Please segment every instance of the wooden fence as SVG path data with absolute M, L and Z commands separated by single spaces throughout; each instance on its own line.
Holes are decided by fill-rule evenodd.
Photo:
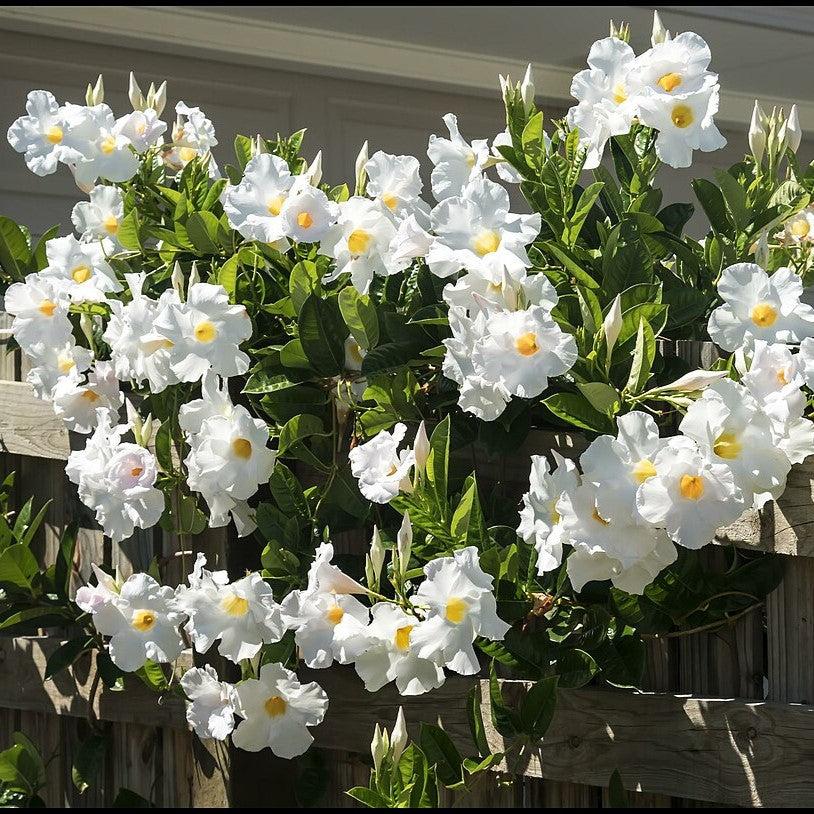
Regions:
M 696 804 L 810 806 L 814 799 L 814 625 L 814 465 L 794 466 L 783 498 L 719 532 L 719 542 L 789 555 L 782 584 L 768 597 L 764 613 L 754 612 L 719 632 L 650 640 L 645 693 L 591 688 L 561 691 L 555 718 L 541 746 L 519 765 L 503 766 L 464 803 L 482 807 L 562 807 L 603 806 L 611 773 L 617 768 L 637 808 Z M 182 703 L 173 699 L 159 706 L 156 697 L 135 682 L 125 692 L 93 691 L 95 666 L 89 657 L 52 681 L 42 682 L 47 655 L 58 645 L 60 630 L 45 636 L 0 639 L 0 748 L 16 728 L 25 732 L 50 760 L 45 798 L 48 805 L 95 806 L 108 804 L 122 786 L 165 806 L 295 805 L 290 765 L 269 755 L 238 753 L 222 744 L 201 743 L 187 730 Z M 82 527 L 75 565 L 78 573 L 88 577 L 92 561 L 120 567 L 124 574 L 145 568 L 155 554 L 175 562 L 178 542 L 162 532 L 141 532 L 117 548 L 106 543 L 64 476 L 64 463 L 75 440 L 22 380 L 24 372 L 19 358 L 0 351 L 0 471 L 17 470 L 19 495 L 52 500 L 37 552 L 51 562 L 64 525 L 78 519 Z M 314 757 L 329 774 L 322 806 L 349 806 L 344 789 L 367 782 L 369 745 L 375 721 L 392 726 L 398 704 L 403 704 L 410 725 L 439 719 L 464 750 L 471 748 L 464 708 L 467 693 L 477 679 L 450 677 L 442 688 L 421 698 L 401 698 L 390 688 L 368 695 L 350 667 L 312 672 L 332 700 L 325 722 L 313 731 L 319 750 Z M 70 769 L 76 748 L 88 731 L 88 715 L 105 724 L 110 745 L 96 786 L 81 796 L 72 785 Z M 484 465 L 482 476 L 499 476 L 520 488 L 528 479 L 528 454 L 556 448 L 571 456 L 579 452 L 580 439 L 551 433 L 530 437 L 528 448 L 509 460 Z M 226 560 L 226 534 L 217 530 L 194 540 L 221 566 Z M 506 695 L 524 692 L 524 682 L 503 681 Z M 490 729 L 489 742 L 499 750 L 502 738 Z M 723 552 L 712 548 L 710 562 Z

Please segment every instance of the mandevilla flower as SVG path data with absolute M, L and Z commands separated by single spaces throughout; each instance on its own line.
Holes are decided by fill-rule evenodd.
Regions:
M 382 431 L 365 443 L 355 447 L 350 451 L 349 456 L 352 474 L 357 478 L 360 491 L 365 498 L 376 503 L 387 503 L 402 491 L 408 492 L 412 489 L 409 473 L 415 462 L 415 455 L 411 449 L 398 449 L 406 433 L 406 425 L 398 422 L 392 432 Z
M 225 740 L 233 731 L 235 724 L 235 715 L 239 709 L 239 699 L 235 685 L 219 680 L 216 672 L 210 664 L 203 667 L 195 667 L 186 671 L 180 680 L 181 687 L 188 699 L 186 711 L 186 717 L 189 724 L 198 736 L 203 739 Z

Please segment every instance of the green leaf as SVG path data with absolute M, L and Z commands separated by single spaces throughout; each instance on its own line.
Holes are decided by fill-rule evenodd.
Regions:
M 567 272 L 580 284 L 590 289 L 597 289 L 601 285 L 587 272 L 573 255 L 554 242 L 542 242 L 542 247 L 556 258 L 564 267 Z
M 433 431 L 430 438 L 430 448 L 426 464 L 425 475 L 433 500 L 442 518 L 446 517 L 448 512 L 448 502 L 447 498 L 451 419 L 447 415 L 436 427 Z
M 310 511 L 302 487 L 297 479 L 288 467 L 277 461 L 269 481 L 269 486 L 274 497 L 282 512 L 290 516 L 298 515 L 306 519 L 310 519 Z
M 55 565 L 55 586 L 61 598 L 67 598 L 70 593 L 70 585 L 78 532 L 78 523 L 74 522 L 66 527 L 61 537 Z
M 330 435 L 325 433 L 322 420 L 313 415 L 303 414 L 292 418 L 281 428 L 278 449 L 278 456 L 282 457 L 296 444 L 313 435 Z
M 299 314 L 307 298 L 313 294 L 321 296 L 322 290 L 319 271 L 315 263 L 308 261 L 301 261 L 295 265 L 291 271 L 289 281 L 289 294 L 296 313 Z
M 237 278 L 240 267 L 240 263 L 239 254 L 235 254 L 219 267 L 217 275 L 217 283 L 221 285 L 225 289 L 229 296 L 231 302 L 235 302 L 235 295 L 237 284 Z
M 80 793 L 84 793 L 92 784 L 104 764 L 105 755 L 107 750 L 107 741 L 103 735 L 95 734 L 83 742 L 75 756 L 71 772 L 73 784 Z
M 133 209 L 123 218 L 116 233 L 116 237 L 123 247 L 129 251 L 138 252 L 143 252 L 143 247 L 140 234 L 141 230 L 141 225 L 137 210 Z
M 162 470 L 166 473 L 173 472 L 171 423 L 168 419 L 161 424 L 156 434 L 155 441 L 155 452 L 156 458 Z
M 612 386 L 608 384 L 600 382 L 590 382 L 588 383 L 578 383 L 577 386 L 580 391 L 594 409 L 599 412 L 609 416 L 615 415 L 618 411 L 620 407 L 620 397 L 618 391 Z
M 360 786 L 352 788 L 346 792 L 347 795 L 361 803 L 366 807 L 375 808 L 388 808 L 388 801 L 377 792 L 371 789 Z
M 718 232 L 729 232 L 727 210 L 721 190 L 711 182 L 705 179 L 696 179 L 692 181 L 693 189 L 713 229 Z
M 345 322 L 354 338 L 361 347 L 368 351 L 379 343 L 379 326 L 375 308 L 369 296 L 360 294 L 354 286 L 348 286 L 339 293 L 338 300 L 340 311 Z
M 236 135 L 234 142 L 235 155 L 241 170 L 244 170 L 246 165 L 252 159 L 252 139 L 242 135 Z
M 60 672 L 70 667 L 81 655 L 89 650 L 93 645 L 93 639 L 88 636 L 84 635 L 69 640 L 60 645 L 48 658 L 44 676 L 44 680 L 48 680 Z
M 630 807 L 630 803 L 628 795 L 624 788 L 619 770 L 615 769 L 612 773 L 609 781 L 608 790 L 608 801 L 611 808 L 623 808 Z
M 726 206 L 737 229 L 741 231 L 747 227 L 750 221 L 750 216 L 746 201 L 746 191 L 730 173 L 719 169 L 715 174 Z
M 489 685 L 490 691 L 490 706 L 492 722 L 497 732 L 505 737 L 515 737 L 519 730 L 519 722 L 513 711 L 505 704 L 500 683 L 495 670 L 494 662 L 491 662 L 490 669 Z
M 467 697 L 467 717 L 471 734 L 479 756 L 484 757 L 490 754 L 490 750 L 485 732 L 485 727 L 482 714 L 481 697 L 481 690 L 479 682 L 470 691 Z
M 522 731 L 535 739 L 539 739 L 544 736 L 552 720 L 556 704 L 558 680 L 557 676 L 551 676 L 537 681 L 527 692 L 522 701 L 520 708 L 520 719 Z
M 583 650 L 576 648 L 568 651 L 558 658 L 556 664 L 556 669 L 559 680 L 559 686 L 567 688 L 579 688 L 588 683 L 599 670 L 597 663 L 591 655 Z
M 562 420 L 580 428 L 599 433 L 608 433 L 612 431 L 612 425 L 608 417 L 594 409 L 585 397 L 576 393 L 556 393 L 541 401 L 555 415 Z
M 22 544 L 15 544 L 8 547 L 0 553 L 0 586 L 10 589 L 20 589 L 30 592 L 32 588 L 31 579 L 40 570 L 36 559 L 28 547 Z
M 581 195 L 573 214 L 569 219 L 569 223 L 563 236 L 563 240 L 570 246 L 576 245 L 579 235 L 586 220 L 604 187 L 604 183 L 600 182 L 595 182 L 587 187 Z
M 31 253 L 24 233 L 16 223 L 9 218 L 0 216 L 0 266 L 10 281 L 21 281 L 25 277 L 26 271 L 31 259 Z
M 445 785 L 450 786 L 460 781 L 462 774 L 461 764 L 462 759 L 457 749 L 448 734 L 439 727 L 422 722 L 420 727 L 419 744 L 429 764 L 435 766 L 438 778 Z
M 329 376 L 339 374 L 344 366 L 345 349 L 344 345 L 348 332 L 342 319 L 335 299 L 323 299 L 314 295 L 309 295 L 302 304 L 298 320 L 299 330 L 299 338 L 306 356 L 314 369 L 323 375 Z
M 218 254 L 220 250 L 218 241 L 219 229 L 219 220 L 212 212 L 201 211 L 190 214 L 186 222 L 185 229 L 193 246 L 199 254 Z
M 480 551 L 489 544 L 490 540 L 486 527 L 478 494 L 477 484 L 474 476 L 472 476 L 453 514 L 450 526 L 451 533 L 464 545 L 475 545 Z

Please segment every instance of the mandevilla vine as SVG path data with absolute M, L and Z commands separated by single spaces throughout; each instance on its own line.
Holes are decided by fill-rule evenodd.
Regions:
M 28 382 L 87 444 L 71 454 L 65 471 L 113 545 L 156 523 L 177 536 L 186 579 L 169 587 L 163 562 L 125 578 L 94 565 L 91 585 L 73 571 L 76 529 L 68 528 L 57 561 L 42 570 L 29 548 L 38 523 L 29 505 L 0 522 L 1 628 L 20 633 L 58 624 L 72 633 L 48 663 L 49 677 L 94 650 L 102 682 L 115 686 L 133 672 L 159 693 L 182 694 L 196 735 L 291 758 L 306 752 L 330 702 L 317 682 L 301 682 L 296 669 L 351 665 L 371 693 L 392 682 L 403 696 L 431 692 L 452 674 L 475 675 L 491 660 L 489 711 L 507 747 L 495 754 L 485 737 L 478 692 L 469 698 L 474 745 L 464 757 L 443 729 L 425 722 L 412 743 L 401 715 L 393 732 L 374 737 L 371 784 L 350 793 L 371 806 L 436 806 L 439 785 L 464 793 L 489 769 L 542 738 L 552 717 L 557 690 L 597 681 L 629 688 L 641 683 L 646 639 L 712 629 L 756 610 L 781 577 L 779 558 L 721 548 L 722 568 L 697 553 L 725 525 L 782 493 L 790 468 L 813 452 L 814 310 L 802 298 L 814 270 L 814 169 L 800 167 L 798 114 L 755 110 L 745 160 L 692 186 L 710 226 L 701 241 L 685 234 L 694 206 L 665 202 L 655 180 L 662 165 L 689 167 L 694 150 L 715 150 L 726 142 L 714 124 L 720 90 L 707 44 L 693 32 L 672 37 L 658 24 L 650 48 L 636 56 L 625 28 L 594 44 L 571 89 L 578 102 L 563 120 L 546 123 L 536 105 L 530 71 L 519 85 L 501 78 L 508 127 L 492 141 L 466 141 L 453 114 L 443 117 L 449 134 L 429 137 L 432 204 L 425 202 L 418 159 L 361 150 L 352 187 L 323 183 L 320 153 L 306 161 L 302 136 L 235 138 L 236 164 L 217 168 L 215 128 L 200 109 L 178 101 L 174 126 L 162 122 L 167 83 L 144 94 L 131 76 L 132 112 L 117 119 L 105 102 L 101 78 L 80 107 L 34 90 L 7 138 L 37 176 L 67 166 L 88 198 L 73 207 L 74 235 L 48 230 L 38 241 L 8 218 L 0 219 L 0 262 L 12 335 L 29 361 Z M 223 561 L 206 561 L 195 535 L 233 523 L 239 537 Z M 172 666 L 187 646 L 239 665 L 239 681 L 206 665 L 181 672 Z M 712 341 L 720 353 L 711 370 L 694 369 L 677 349 L 681 340 Z M 515 489 L 505 463 L 533 451 L 528 489 Z M 498 675 L 533 681 L 517 704 L 504 701 Z M 509 192 L 497 180 L 518 186 L 532 212 L 511 212 Z M 570 430 L 573 447 L 557 446 L 544 430 Z

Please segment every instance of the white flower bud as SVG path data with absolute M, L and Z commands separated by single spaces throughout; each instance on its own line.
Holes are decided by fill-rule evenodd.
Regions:
M 151 412 L 144 421 L 142 427 L 141 434 L 142 432 L 143 445 L 147 446 L 151 444 L 153 439 L 153 418 Z
M 653 23 L 651 37 L 651 45 L 654 46 L 670 40 L 671 36 L 670 32 L 664 26 L 659 14 L 658 10 L 654 10 Z
M 764 231 L 759 237 L 757 241 L 750 248 L 754 256 L 755 263 L 765 269 L 768 265 L 770 249 L 768 241 L 768 232 Z
M 382 543 L 378 528 L 374 526 L 368 557 L 371 573 L 366 575 L 368 582 L 368 586 L 375 590 L 374 586 L 378 586 L 385 558 L 385 549 Z
M 157 116 L 161 116 L 166 105 L 167 93 L 167 83 L 165 79 L 154 94 L 151 94 L 152 98 L 148 102 L 148 106 L 155 110 Z
M 252 141 L 251 149 L 251 153 L 252 157 L 269 152 L 266 149 L 265 141 L 259 133 Z
M 306 171 L 306 176 L 309 183 L 313 186 L 318 187 L 322 178 L 322 151 L 320 150 L 315 157 Z
M 94 348 L 95 347 L 93 333 L 93 321 L 90 315 L 84 312 L 80 317 L 79 324 L 82 332 L 88 341 L 89 347 Z
M 171 277 L 172 285 L 180 300 L 184 301 L 184 276 L 179 262 L 176 260 Z
M 392 751 L 392 759 L 394 764 L 397 764 L 403 752 L 408 740 L 408 736 L 403 708 L 400 705 L 395 723 L 390 736 L 390 744 Z
M 621 297 L 617 294 L 603 322 L 602 329 L 606 340 L 607 350 L 607 358 L 610 359 L 614 347 L 621 332 L 623 322 L 622 318 L 621 303 Z
M 193 261 L 192 263 L 188 285 L 188 291 L 195 285 L 201 282 L 200 276 L 197 265 L 197 261 Z
M 792 152 L 796 153 L 800 145 L 802 138 L 802 132 L 799 119 L 799 112 L 796 104 L 793 104 L 790 111 L 786 124 L 786 142 L 788 147 Z
M 368 148 L 368 141 L 366 140 L 363 144 L 356 159 L 355 166 L 355 195 L 363 195 L 365 191 L 367 176 L 365 167 L 369 159 Z
M 657 389 L 660 391 L 676 391 L 686 393 L 693 393 L 704 389 L 715 382 L 727 376 L 727 371 L 709 371 L 699 369 L 688 373 L 671 383 Z
M 751 152 L 757 164 L 760 164 L 762 158 L 765 150 L 767 139 L 767 135 L 765 127 L 766 117 L 757 100 L 756 99 L 754 106 L 748 136 L 748 140 Z
M 415 467 L 417 473 L 422 474 L 425 470 L 426 464 L 430 450 L 430 445 L 426 430 L 425 422 L 422 420 L 417 431 L 413 445 L 413 449 L 415 457 Z
M 374 765 L 374 769 L 377 773 L 381 766 L 382 761 L 389 749 L 389 740 L 387 732 L 380 727 L 376 722 L 373 738 L 371 744 L 371 753 Z
M 88 85 L 86 93 L 86 104 L 90 106 L 101 104 L 104 102 L 104 84 L 103 77 L 100 73 L 95 86 Z
M 411 554 L 413 534 L 409 513 L 406 511 L 402 523 L 397 535 L 397 549 L 399 573 L 403 576 L 407 570 Z
M 131 71 L 129 75 L 129 81 L 128 96 L 134 111 L 140 111 L 144 109 L 145 105 L 145 99 L 133 71 Z
M 142 433 L 143 431 L 143 424 L 140 416 L 130 399 L 126 399 L 125 402 L 126 411 L 128 422 L 132 428 L 136 442 L 141 446 L 145 445 Z
M 528 64 L 525 74 L 520 87 L 521 97 L 523 101 L 526 111 L 530 111 L 534 104 L 535 98 L 535 88 L 533 80 L 531 64 Z

